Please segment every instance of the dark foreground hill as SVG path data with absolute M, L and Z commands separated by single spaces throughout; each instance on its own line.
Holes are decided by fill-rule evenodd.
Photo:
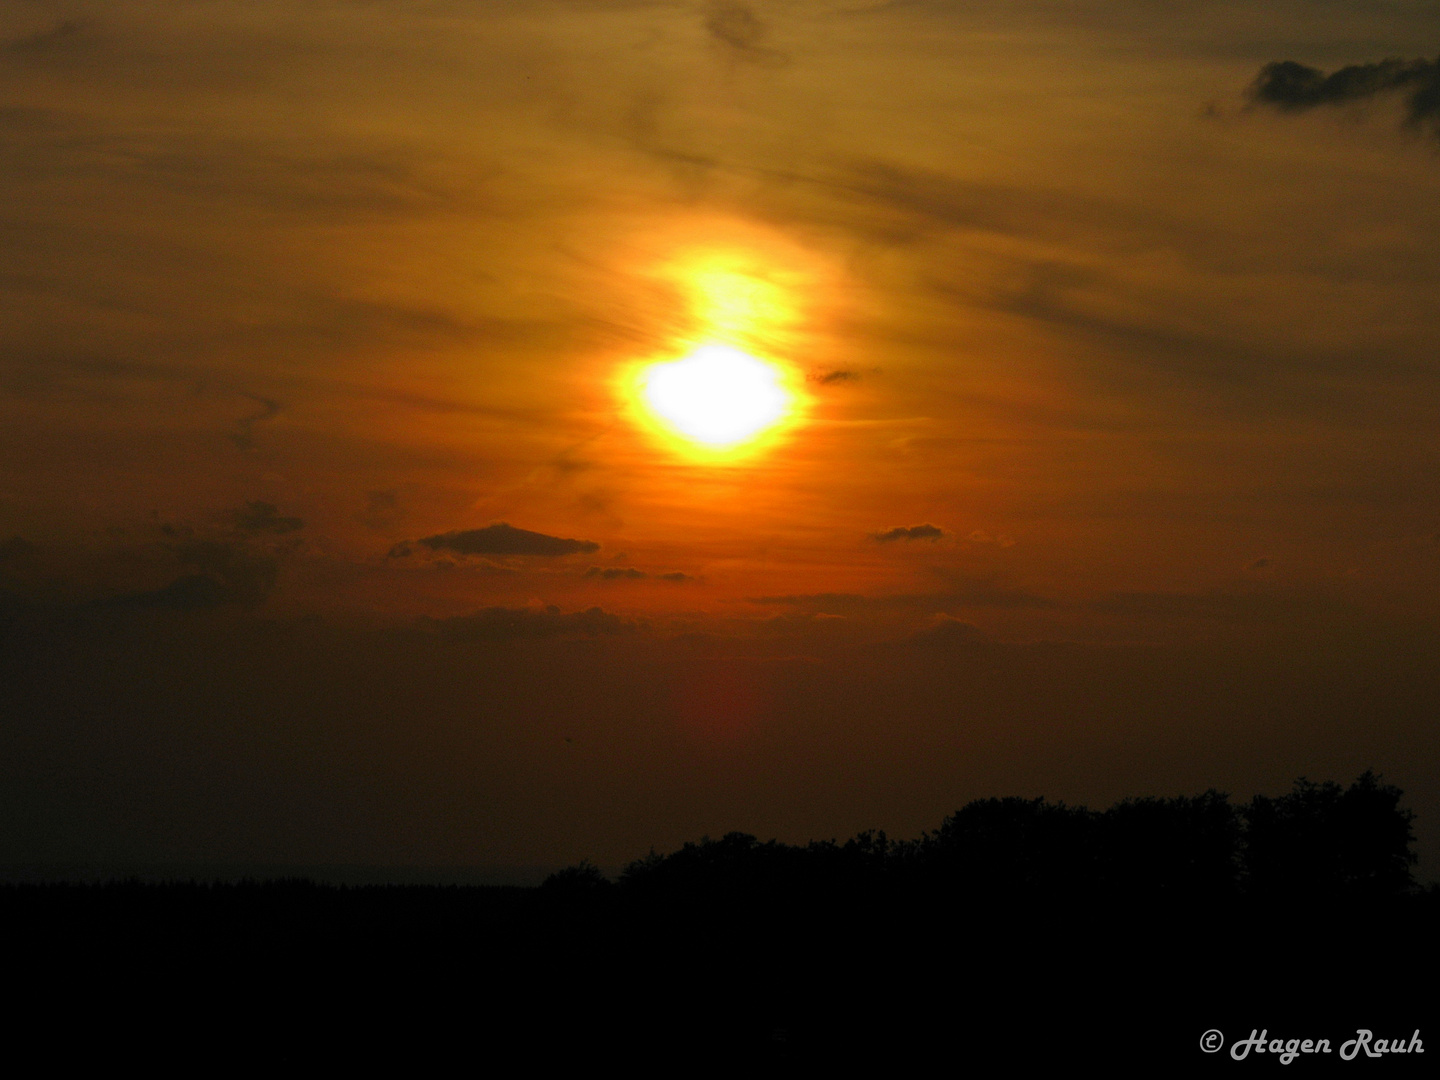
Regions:
M 1259 1028 L 1280 1039 L 1331 1039 L 1332 1053 L 1295 1059 L 1307 1071 L 1338 1063 L 1341 1043 L 1367 1028 L 1378 1039 L 1440 1039 L 1433 972 L 1440 969 L 1440 894 L 1411 882 L 1410 820 L 1397 791 L 1367 775 L 1348 788 L 1300 783 L 1290 795 L 1233 808 L 1224 796 L 1126 801 L 1102 813 L 1019 799 L 973 802 L 918 841 L 895 843 L 880 835 L 795 847 L 735 834 L 636 862 L 613 884 L 583 863 L 534 888 L 324 887 L 305 882 L 13 886 L 0 891 L 9 984 L 23 999 L 8 1015 L 11 1044 L 54 1064 L 133 1062 L 157 1070 L 401 1068 L 410 1072 L 564 1062 L 684 1075 L 720 1066 L 776 1071 L 861 1065 L 915 1073 L 938 1052 L 950 1073 L 1091 1065 L 1125 1076 L 1236 1069 L 1229 1046 Z M 1389 1055 L 1368 1062 L 1390 1073 L 1440 1058 Z M 1211 1028 L 1226 1036 L 1222 1053 L 1203 1053 L 1199 1040 Z M 1254 1054 L 1245 1067 L 1279 1064 L 1279 1056 Z

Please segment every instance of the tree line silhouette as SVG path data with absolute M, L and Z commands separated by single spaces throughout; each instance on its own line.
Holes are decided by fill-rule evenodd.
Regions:
M 981 1063 L 981 1045 L 1006 1046 L 1032 1064 L 1062 1066 L 1088 1060 L 1152 1075 L 1179 1060 L 1220 1067 L 1196 1047 L 1211 1027 L 1241 1038 L 1254 1026 L 1297 1037 L 1353 1037 L 1355 1025 L 1406 1036 L 1436 1015 L 1434 987 L 1413 977 L 1440 963 L 1440 889 L 1414 883 L 1413 818 L 1398 789 L 1368 772 L 1347 786 L 1299 780 L 1288 793 L 1237 804 L 1218 791 L 1177 798 L 1130 798 L 1098 811 L 1032 798 L 974 800 L 915 840 L 894 840 L 879 832 L 796 846 L 734 832 L 633 861 L 613 881 L 587 862 L 553 873 L 540 887 L 332 886 L 305 881 L 64 884 L 0 886 L 0 919 L 11 984 L 25 989 L 10 1030 L 36 1033 L 58 1021 L 66 1060 L 103 1063 L 129 1057 L 169 1065 L 437 1068 L 461 1054 L 492 1061 L 501 1048 L 591 1061 L 600 1046 L 683 1073 L 717 1064 L 862 1063 L 902 1071 L 940 1048 L 955 1062 Z
M 1196 796 L 1128 798 L 1101 812 L 1038 799 L 992 798 L 973 801 L 915 840 L 891 840 L 882 832 L 864 832 L 842 843 L 827 841 L 794 846 L 737 832 L 689 843 L 668 856 L 653 853 L 628 865 L 619 876 L 617 892 L 642 897 L 764 897 L 819 890 L 867 891 L 887 887 L 913 889 L 950 898 L 1031 902 L 1129 899 L 1205 903 L 1238 898 L 1329 900 L 1398 897 L 1414 891 L 1413 812 L 1400 806 L 1403 793 L 1368 770 L 1346 789 L 1332 781 L 1315 783 L 1301 777 L 1287 795 L 1259 796 L 1239 807 L 1215 789 Z M 550 876 L 541 888 L 552 894 L 591 895 L 611 884 L 596 867 L 584 862 Z

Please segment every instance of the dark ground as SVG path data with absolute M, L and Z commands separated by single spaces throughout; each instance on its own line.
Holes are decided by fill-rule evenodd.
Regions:
M 1363 778 L 1349 789 L 1317 784 L 1237 810 L 1213 793 L 1191 799 L 1129 801 L 1101 814 L 1021 799 L 974 802 L 919 841 L 897 844 L 867 833 L 844 844 L 783 845 L 736 834 L 633 863 L 615 884 L 582 863 L 535 887 L 323 886 L 308 881 L 0 885 L 6 980 L 16 999 L 6 1012 L 9 1058 L 48 1067 L 138 1066 L 160 1074 L 393 1068 L 411 1075 L 522 1062 L 686 1075 L 725 1067 L 772 1075 L 861 1068 L 889 1075 L 1038 1075 L 1090 1065 L 1108 1075 L 1160 1076 L 1262 1069 L 1414 1072 L 1439 1059 L 1415 1054 L 1340 1062 L 1337 1050 L 1362 1027 L 1387 1040 L 1419 1033 L 1439 1053 L 1440 891 L 1409 880 L 1409 816 L 1398 808 L 1399 792 Z M 1301 1056 L 1285 1067 L 1274 1053 L 1233 1060 L 1229 1048 L 1256 1028 L 1283 1039 L 1330 1038 L 1332 1054 Z M 1199 1039 L 1210 1028 L 1226 1035 L 1222 1053 L 1204 1054 Z

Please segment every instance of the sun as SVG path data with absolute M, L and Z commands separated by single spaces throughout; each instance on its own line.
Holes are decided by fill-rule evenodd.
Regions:
M 643 372 L 640 394 L 647 409 L 664 428 L 704 450 L 723 451 L 737 449 L 783 421 L 791 411 L 793 399 L 780 369 L 731 345 L 711 344 L 698 347 L 679 360 L 655 364 Z
M 655 351 L 630 357 L 615 367 L 615 391 L 626 415 L 662 449 L 691 463 L 720 466 L 756 462 L 768 451 L 781 448 L 807 419 L 813 404 L 802 371 L 789 359 L 814 352 L 806 305 L 814 299 L 816 275 L 791 253 L 759 241 L 749 244 L 712 242 L 703 246 L 676 248 L 642 270 L 649 294 L 664 297 L 664 308 L 656 308 Z

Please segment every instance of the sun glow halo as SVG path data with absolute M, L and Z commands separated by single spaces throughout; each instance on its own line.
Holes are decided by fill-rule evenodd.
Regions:
M 731 450 L 755 438 L 785 418 L 793 402 L 778 368 L 729 345 L 703 345 L 679 360 L 654 365 L 644 374 L 641 393 L 644 403 L 662 425 L 685 440 L 713 451 Z

